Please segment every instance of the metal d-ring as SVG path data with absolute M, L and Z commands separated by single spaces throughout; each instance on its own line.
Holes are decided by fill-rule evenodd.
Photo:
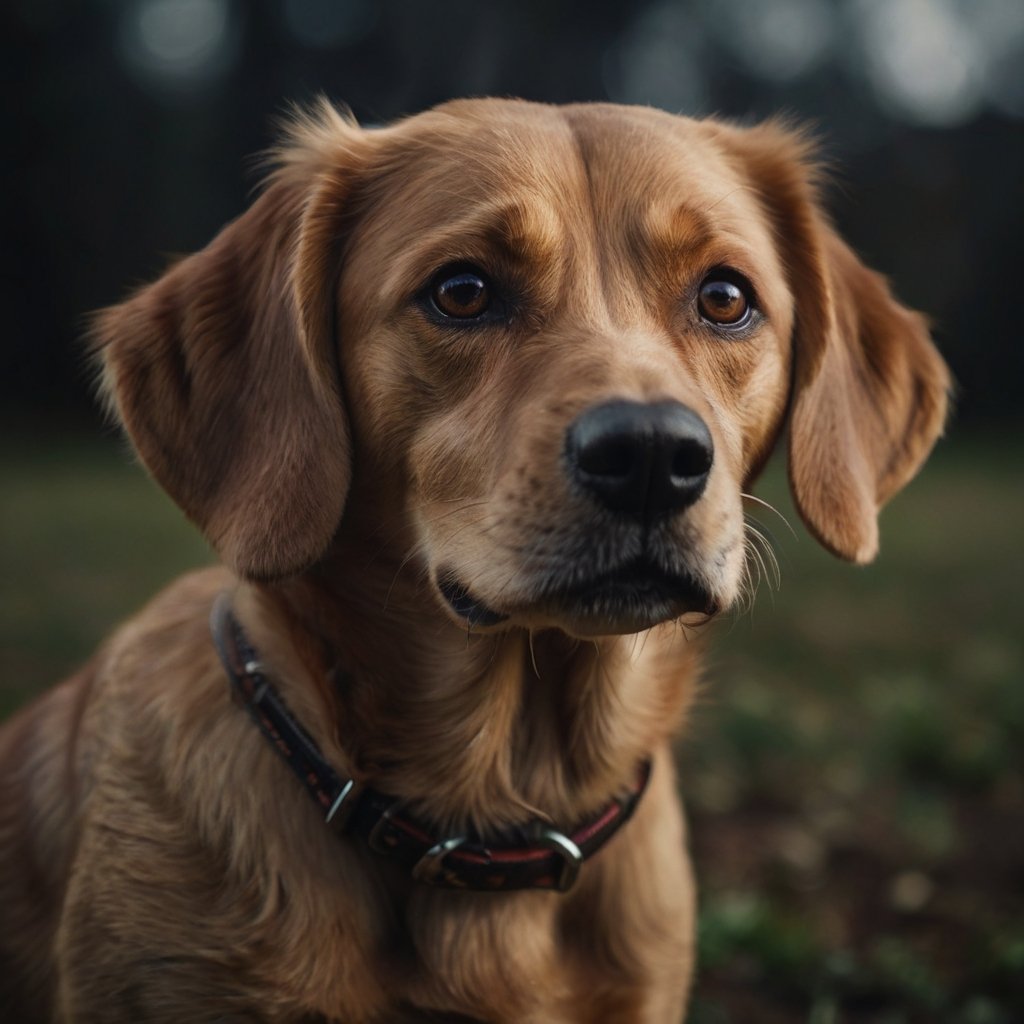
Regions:
M 575 842 L 566 835 L 551 827 L 541 826 L 537 831 L 536 837 L 538 842 L 556 852 L 562 859 L 562 864 L 557 876 L 555 887 L 559 892 L 568 892 L 575 883 L 584 860 L 582 852 Z
M 414 866 L 412 870 L 412 876 L 414 880 L 431 885 L 442 870 L 444 860 L 446 856 L 466 842 L 467 836 L 453 836 L 437 843 L 424 853 Z

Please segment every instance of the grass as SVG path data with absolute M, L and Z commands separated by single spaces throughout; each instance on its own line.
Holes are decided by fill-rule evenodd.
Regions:
M 763 586 L 753 610 L 716 625 L 712 667 L 679 758 L 701 888 L 700 975 L 689 1024 L 915 1024 L 1009 1024 L 1024 1019 L 1024 651 L 1020 600 L 1024 553 L 1024 457 L 1000 435 L 949 442 L 882 517 L 883 552 L 873 567 L 843 566 L 816 548 L 788 506 L 781 472 L 772 471 L 758 492 L 782 510 L 797 534 L 768 512 L 755 513 L 773 535 L 782 570 L 781 588 Z M 203 541 L 114 441 L 72 436 L 10 439 L 0 447 L 0 716 L 74 667 L 120 619 L 181 570 L 211 560 Z
M 717 629 L 717 658 L 690 736 L 679 750 L 701 888 L 701 981 L 690 1024 L 741 1022 L 1006 1024 L 1024 1019 L 1024 634 L 1021 628 L 1021 573 L 1024 568 L 1024 476 L 1020 449 L 983 437 L 942 446 L 924 472 L 882 515 L 882 553 L 874 566 L 858 569 L 832 561 L 799 529 L 796 536 L 761 512 L 757 517 L 772 529 L 783 568 L 779 592 L 762 592 L 753 612 Z M 777 471 L 759 491 L 797 524 Z
M 213 559 L 201 537 L 134 463 L 119 442 L 109 439 L 102 444 L 91 434 L 85 437 L 27 438 L 19 446 L 8 440 L 0 450 L 0 636 L 0 717 L 86 658 L 114 625 L 185 568 L 206 563 Z

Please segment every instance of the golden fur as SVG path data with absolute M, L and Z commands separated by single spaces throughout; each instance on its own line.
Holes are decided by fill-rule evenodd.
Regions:
M 837 556 L 864 563 L 877 552 L 876 511 L 919 467 L 942 427 L 949 379 L 919 316 L 903 308 L 836 236 L 819 206 L 809 144 L 780 123 L 745 129 L 638 108 L 477 100 L 451 103 L 383 129 L 363 130 L 326 105 L 293 125 L 262 196 L 208 245 L 97 319 L 94 339 L 108 397 L 149 471 L 206 534 L 226 566 L 181 578 L 116 633 L 83 671 L 15 716 L 0 732 L 0 1001 L 6 1021 L 299 1021 L 678 1022 L 683 1014 L 693 960 L 693 894 L 669 746 L 694 693 L 700 643 L 675 621 L 598 636 L 542 594 L 544 571 L 612 567 L 629 538 L 604 527 L 564 479 L 563 435 L 580 411 L 611 398 L 679 400 L 708 424 L 715 463 L 702 498 L 658 529 L 720 609 L 741 591 L 746 543 L 741 498 L 786 427 L 794 501 L 812 533 Z M 655 759 L 651 786 L 630 824 L 587 864 L 570 894 L 433 891 L 324 824 L 296 780 L 233 701 L 206 627 L 212 599 L 224 589 L 290 706 L 337 768 L 402 798 L 440 827 L 494 829 L 540 815 L 568 826 L 603 806 L 647 755 Z M 456 259 L 483 267 L 518 297 L 513 317 L 456 331 L 424 315 L 418 296 L 438 268 Z M 749 338 L 723 341 L 693 315 L 693 291 L 710 267 L 734 266 L 754 283 L 763 317 Z M 446 573 L 510 617 L 503 625 L 468 632 L 436 584 Z

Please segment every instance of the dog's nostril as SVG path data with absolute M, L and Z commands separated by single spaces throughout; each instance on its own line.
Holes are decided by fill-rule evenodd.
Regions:
M 676 442 L 672 458 L 670 472 L 674 482 L 705 476 L 710 470 L 712 463 L 712 454 L 706 443 L 694 440 L 681 440 Z
M 587 445 L 578 451 L 577 458 L 578 468 L 587 474 L 598 477 L 628 477 L 633 471 L 637 455 L 635 447 L 630 441 L 612 437 L 598 440 Z

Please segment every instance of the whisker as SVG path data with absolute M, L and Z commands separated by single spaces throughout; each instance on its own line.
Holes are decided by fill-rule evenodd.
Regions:
M 652 630 L 648 629 L 643 632 L 642 639 L 640 643 L 640 648 L 639 657 L 642 658 L 649 638 Z
M 752 614 L 757 594 L 763 582 L 767 584 L 774 603 L 774 594 L 781 586 L 781 567 L 767 528 L 749 514 L 744 513 L 744 558 L 740 583 L 740 614 Z M 771 505 L 749 495 L 743 495 L 774 512 L 778 513 Z
M 746 552 L 750 560 L 747 564 L 753 564 L 757 570 L 757 578 L 751 593 L 751 606 L 761 584 L 768 579 L 768 571 L 763 557 L 755 541 L 750 537 L 745 547 Z
M 741 492 L 741 498 L 754 503 L 777 516 L 785 525 L 795 539 L 799 539 L 798 535 L 789 522 L 785 515 L 770 503 L 755 495 L 745 492 Z
M 770 533 L 759 523 L 747 519 L 746 524 L 748 537 L 764 556 L 771 568 L 770 577 L 775 589 L 779 589 L 781 585 L 781 567 L 773 545 Z
M 533 670 L 537 678 L 540 679 L 541 677 L 537 663 L 534 642 L 534 631 L 531 627 L 528 631 L 528 643 Z
M 738 601 L 738 611 L 740 616 L 749 614 L 753 609 L 756 595 L 761 579 L 761 569 L 756 560 L 751 554 L 749 541 L 745 543 L 745 557 L 743 562 L 740 589 Z

